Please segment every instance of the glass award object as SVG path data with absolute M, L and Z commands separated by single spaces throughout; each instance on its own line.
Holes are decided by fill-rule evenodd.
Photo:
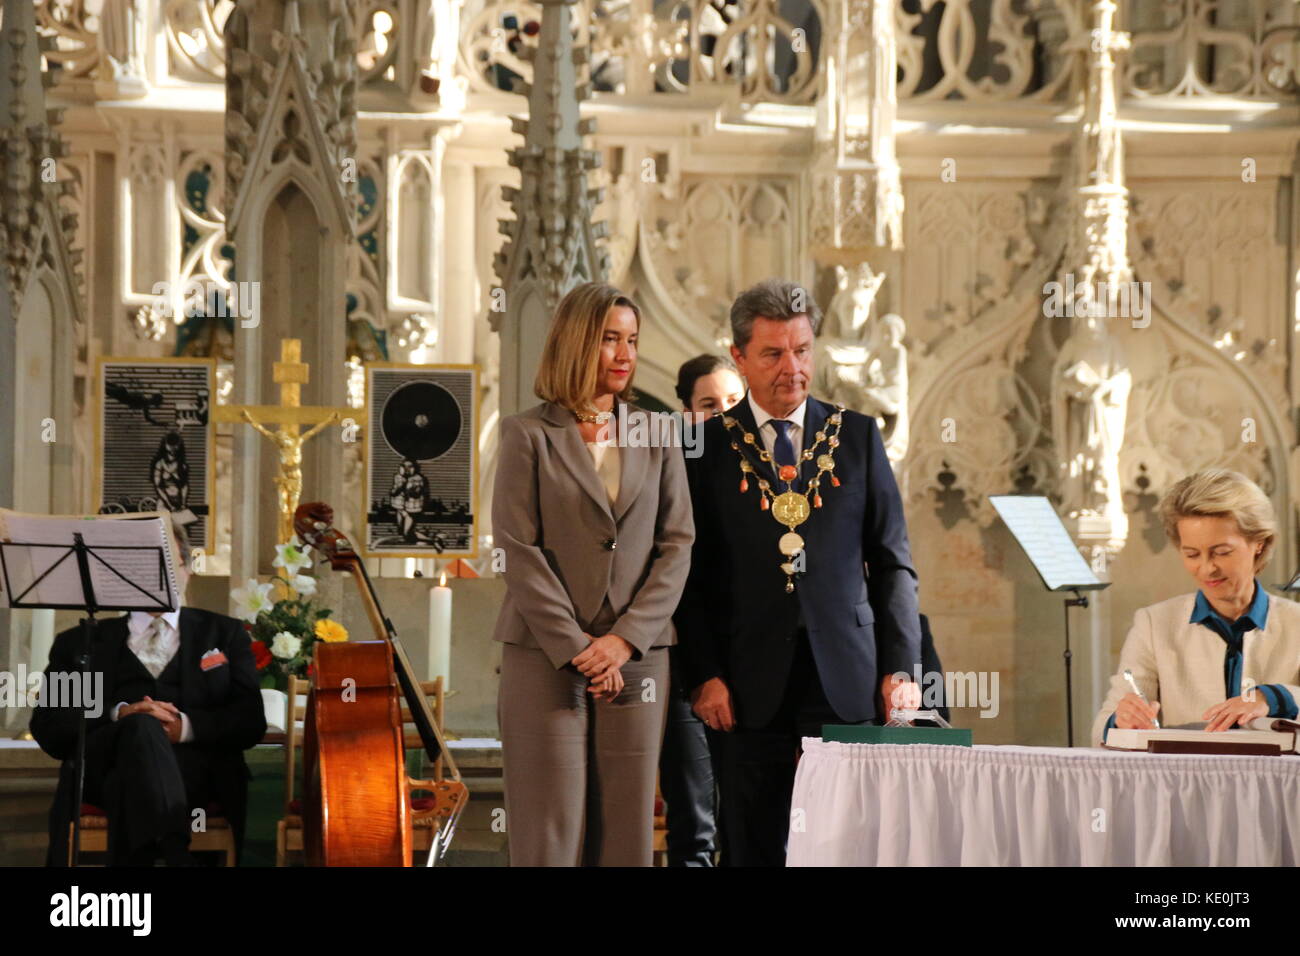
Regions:
M 932 722 L 939 727 L 945 729 L 952 729 L 950 724 L 935 710 L 922 710 L 899 708 L 891 708 L 890 713 L 890 720 L 883 726 L 890 727 L 912 727 L 914 721 L 920 720 Z

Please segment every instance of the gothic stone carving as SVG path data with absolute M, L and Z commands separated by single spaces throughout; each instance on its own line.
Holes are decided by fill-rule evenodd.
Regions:
M 292 0 L 283 6 L 271 4 L 232 13 L 225 28 L 228 59 L 226 128 L 227 154 L 227 228 L 235 233 L 248 194 L 271 167 L 292 161 L 309 168 L 318 163 L 317 180 L 329 188 L 341 222 L 353 223 L 356 137 L 355 114 L 356 63 L 354 41 L 347 25 L 353 18 L 353 0 L 330 0 L 318 5 L 300 5 Z M 283 8 L 283 22 L 273 20 Z
M 60 207 L 62 198 L 74 191 L 71 181 L 58 178 L 60 160 L 68 156 L 69 150 L 57 131 L 62 109 L 46 109 L 39 55 L 51 43 L 38 40 L 31 3 L 5 2 L 3 29 L 0 33 L 0 134 L 4 171 L 0 179 L 0 252 L 8 278 L 8 292 L 14 316 L 18 314 L 28 282 L 43 253 L 69 291 L 69 299 L 78 304 L 73 312 L 80 320 L 81 280 L 79 273 L 82 251 L 70 249 L 69 237 L 76 231 L 77 215 Z

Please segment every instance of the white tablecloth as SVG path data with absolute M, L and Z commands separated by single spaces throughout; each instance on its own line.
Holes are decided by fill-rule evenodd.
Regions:
M 1089 749 L 845 744 L 806 738 L 793 792 L 788 866 L 963 865 L 1012 866 L 1241 865 L 1295 866 L 1300 860 L 1300 757 L 1254 757 L 1155 755 Z

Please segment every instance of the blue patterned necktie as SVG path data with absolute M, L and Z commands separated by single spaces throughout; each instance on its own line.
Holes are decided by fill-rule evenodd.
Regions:
M 789 430 L 793 424 L 787 420 L 771 419 L 770 422 L 777 432 L 773 450 L 773 458 L 778 468 L 783 465 L 796 465 L 795 452 L 789 434 Z

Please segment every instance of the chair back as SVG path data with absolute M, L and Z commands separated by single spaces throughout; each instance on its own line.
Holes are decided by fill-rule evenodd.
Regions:
M 299 725 L 306 717 L 306 696 L 310 687 L 310 679 L 290 675 L 287 690 L 286 723 L 284 740 L 285 764 L 284 811 L 287 816 L 291 811 L 291 806 L 295 798 L 296 766 L 296 755 L 303 742 L 303 733 Z

